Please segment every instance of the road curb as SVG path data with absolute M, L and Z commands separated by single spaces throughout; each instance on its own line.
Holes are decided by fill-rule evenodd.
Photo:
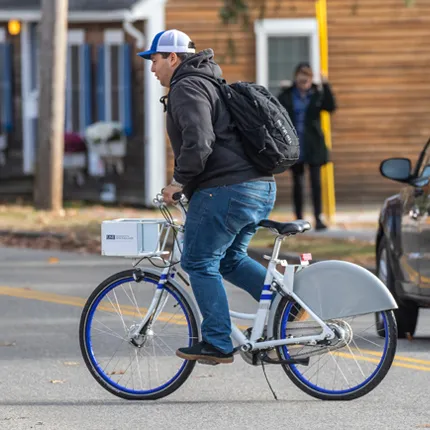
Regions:
M 62 239 L 68 237 L 64 234 L 60 233 L 47 232 L 27 231 L 20 231 L 0 230 L 0 236 L 13 236 L 27 238 L 51 238 Z
M 17 231 L 4 230 L 0 230 L 0 236 L 12 236 L 24 238 L 48 238 L 63 239 L 67 237 L 67 235 L 60 233 L 47 232 L 27 231 L 23 230 Z M 262 263 L 266 261 L 263 257 L 265 255 L 272 255 L 272 248 L 259 248 L 251 247 L 247 250 L 250 257 Z M 290 262 L 288 263 L 297 264 L 300 262 L 300 255 L 296 253 L 280 252 L 280 259 L 285 259 Z M 376 268 L 372 266 L 363 267 L 373 273 L 376 273 Z M 322 260 L 313 260 L 310 264 L 315 263 Z

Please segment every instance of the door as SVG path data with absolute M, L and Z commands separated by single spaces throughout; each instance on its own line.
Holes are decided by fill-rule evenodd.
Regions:
M 419 263 L 420 275 L 420 294 L 426 296 L 430 299 L 430 183 L 430 144 L 427 144 L 422 153 L 417 167 L 418 181 L 416 191 L 417 196 L 416 201 L 417 212 L 420 213 L 419 225 L 420 229 L 419 241 L 420 245 L 420 259 Z
M 419 228 L 421 216 L 416 204 L 416 195 L 417 189 L 413 186 L 409 185 L 400 191 L 400 196 L 403 203 L 402 217 L 400 230 L 402 251 L 401 249 L 400 265 L 403 271 L 404 279 L 407 281 L 403 284 L 403 288 L 407 294 L 418 295 L 420 279 L 419 272 L 420 255 L 419 240 Z

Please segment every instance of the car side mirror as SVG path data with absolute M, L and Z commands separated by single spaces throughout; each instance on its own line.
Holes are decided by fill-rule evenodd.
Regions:
M 406 158 L 391 158 L 385 160 L 381 162 L 380 167 L 380 171 L 381 175 L 389 179 L 394 180 L 400 182 L 408 182 L 411 176 L 411 161 Z

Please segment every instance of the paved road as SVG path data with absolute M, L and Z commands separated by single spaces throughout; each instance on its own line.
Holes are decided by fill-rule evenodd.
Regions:
M 311 398 L 297 389 L 277 366 L 268 366 L 268 375 L 279 398 L 275 402 L 268 388 L 260 368 L 251 367 L 238 358 L 233 365 L 211 367 L 198 365 L 183 387 L 167 398 L 147 403 L 126 401 L 115 397 L 102 389 L 91 377 L 83 364 L 78 345 L 78 324 L 83 302 L 98 282 L 114 272 L 128 267 L 125 261 L 50 251 L 19 250 L 0 248 L 0 429 L 85 430 L 159 429 L 235 429 L 264 428 L 315 429 L 413 429 L 430 427 L 429 397 L 430 383 L 430 314 L 426 311 L 422 313 L 416 339 L 411 342 L 401 340 L 395 364 L 387 377 L 378 388 L 364 398 L 350 402 L 324 402 Z M 255 306 L 242 291 L 228 288 L 232 307 L 239 311 L 251 311 Z

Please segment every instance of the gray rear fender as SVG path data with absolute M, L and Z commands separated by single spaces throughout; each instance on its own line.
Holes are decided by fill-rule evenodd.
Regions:
M 369 271 L 355 264 L 342 261 L 331 260 L 315 263 L 295 274 L 294 282 L 294 293 L 319 317 L 323 320 L 342 318 L 388 310 L 397 309 L 397 304 L 390 292 L 383 282 Z M 268 325 L 268 329 L 272 331 L 274 314 L 281 298 L 279 294 L 272 305 L 271 320 Z

